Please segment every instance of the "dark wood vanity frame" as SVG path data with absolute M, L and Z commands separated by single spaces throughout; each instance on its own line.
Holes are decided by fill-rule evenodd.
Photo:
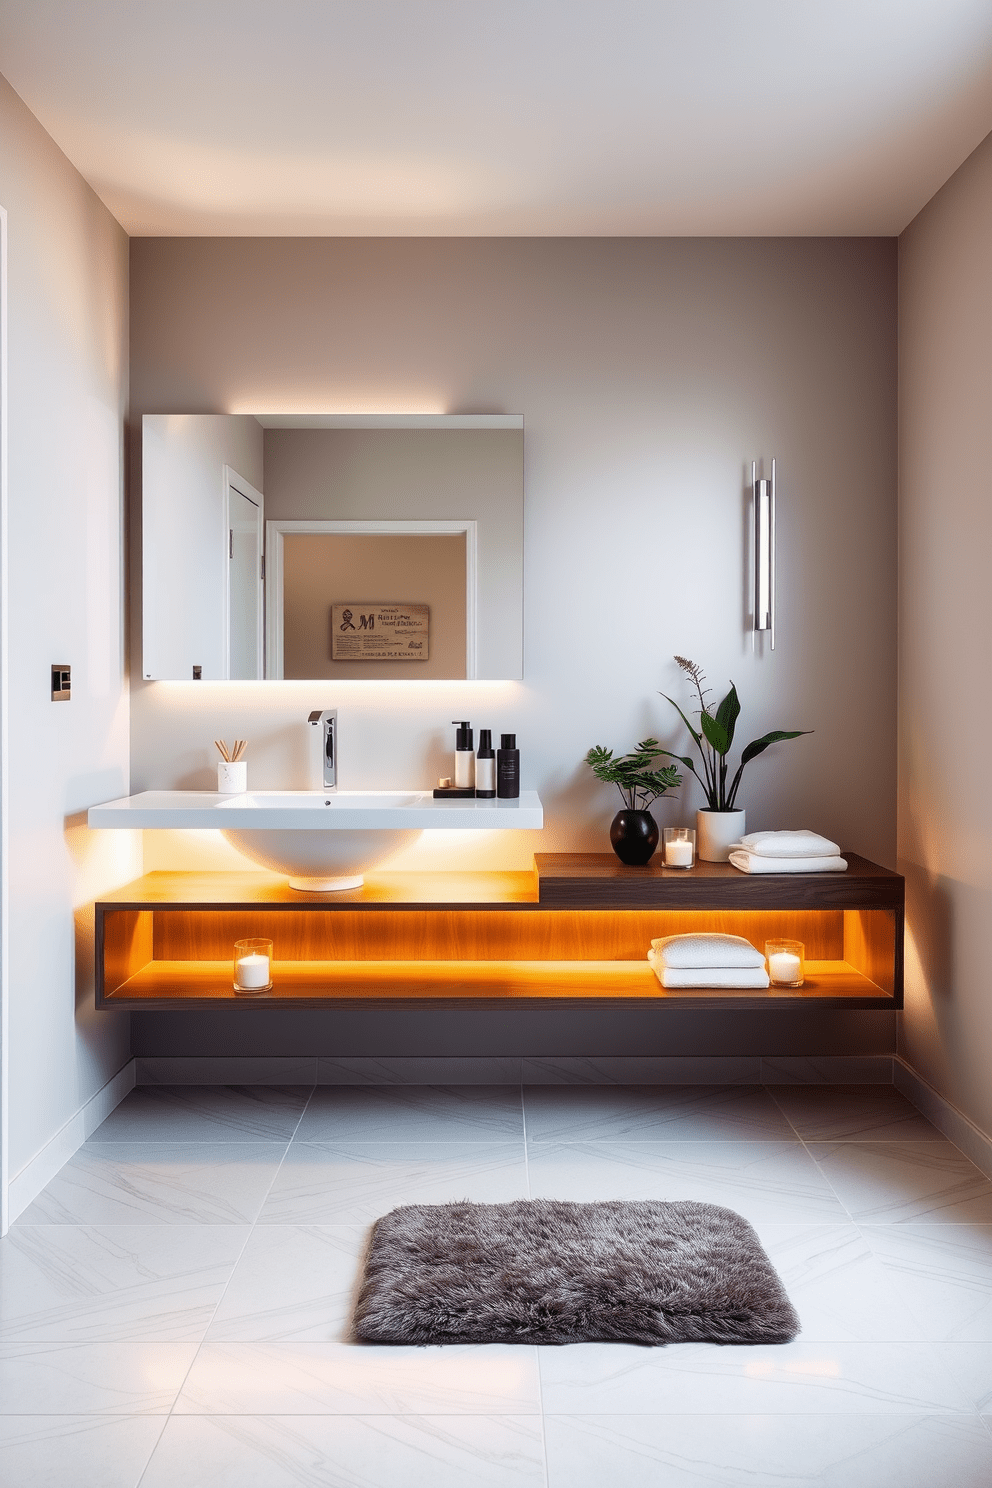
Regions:
M 538 854 L 532 872 L 370 875 L 362 889 L 331 894 L 300 894 L 279 877 L 256 873 L 152 873 L 96 902 L 96 1007 L 153 1010 L 381 1005 L 420 1003 L 644 1003 L 747 1009 L 774 1006 L 896 1010 L 903 1006 L 904 879 L 852 853 L 847 873 L 744 876 L 728 864 L 699 863 L 692 871 L 625 867 L 611 854 Z M 761 948 L 765 939 L 784 936 L 805 942 L 807 983 L 799 990 L 663 989 L 644 958 L 652 937 L 692 930 L 741 934 Z M 259 996 L 235 995 L 232 984 L 234 941 L 262 935 L 274 941 L 273 990 Z

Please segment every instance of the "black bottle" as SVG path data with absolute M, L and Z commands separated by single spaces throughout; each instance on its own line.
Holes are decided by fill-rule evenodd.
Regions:
M 475 777 L 475 794 L 477 798 L 494 798 L 496 794 L 496 757 L 492 747 L 491 729 L 480 729 L 478 750 L 476 754 Z
M 519 751 L 516 747 L 516 735 L 504 733 L 501 737 L 501 746 L 497 753 L 497 797 L 503 799 L 518 798 L 520 792 Z
M 454 783 L 456 788 L 472 790 L 475 786 L 474 769 L 474 755 L 473 732 L 471 725 L 468 721 L 455 721 L 456 732 L 456 746 L 454 758 Z

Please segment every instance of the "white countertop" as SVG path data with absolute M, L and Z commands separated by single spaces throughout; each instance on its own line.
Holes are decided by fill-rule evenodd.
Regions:
M 543 808 L 536 791 L 522 791 L 518 799 L 435 799 L 430 791 L 334 792 L 259 791 L 236 795 L 201 791 L 148 791 L 88 808 L 88 826 L 103 829 L 214 829 L 330 830 L 359 829 L 540 829 L 543 825 Z

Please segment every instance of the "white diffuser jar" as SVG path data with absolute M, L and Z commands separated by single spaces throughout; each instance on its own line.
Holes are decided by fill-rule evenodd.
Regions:
M 219 761 L 217 765 L 218 779 L 218 793 L 244 793 L 247 789 L 247 760 L 237 761 Z
M 717 811 L 701 808 L 697 813 L 697 856 L 701 861 L 718 862 L 729 861 L 730 848 L 739 841 L 745 830 L 745 810 Z

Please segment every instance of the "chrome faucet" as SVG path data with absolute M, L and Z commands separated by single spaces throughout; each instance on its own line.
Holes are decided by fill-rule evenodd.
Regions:
M 336 737 L 337 709 L 329 710 L 311 712 L 308 719 L 309 725 L 320 726 L 322 730 L 322 745 L 321 749 L 323 790 L 336 790 Z

